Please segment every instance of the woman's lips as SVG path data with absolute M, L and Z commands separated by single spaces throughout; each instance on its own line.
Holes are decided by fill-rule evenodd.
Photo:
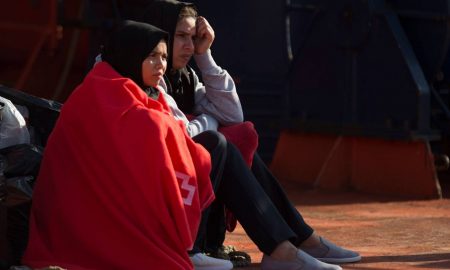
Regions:
M 191 54 L 184 54 L 186 55 L 181 55 L 181 58 L 185 60 L 187 63 L 189 61 L 192 56 Z

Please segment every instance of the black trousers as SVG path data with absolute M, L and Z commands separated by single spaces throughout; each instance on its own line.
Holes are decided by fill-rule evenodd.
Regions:
M 223 216 L 223 208 L 222 204 L 232 211 L 248 235 L 261 251 L 267 254 L 271 254 L 278 244 L 287 239 L 297 246 L 313 234 L 313 230 L 304 220 L 300 214 L 291 203 L 280 185 L 260 157 L 255 153 L 251 170 L 247 165 L 238 149 L 232 144 L 227 142 L 223 135 L 217 132 L 208 132 L 209 140 L 219 142 L 221 151 L 217 151 L 218 147 L 211 147 L 211 144 L 203 146 L 210 152 L 213 166 L 211 177 L 217 199 L 203 214 L 202 220 L 194 250 L 199 251 L 204 251 L 207 242 L 206 235 L 217 240 L 223 239 L 225 235 L 213 235 L 216 228 L 211 226 L 217 226 L 217 216 Z M 224 166 L 214 170 L 215 164 Z M 203 134 L 193 137 L 196 142 L 203 143 L 195 138 Z M 218 234 L 224 233 L 224 230 L 217 230 Z M 212 173 L 221 173 L 220 178 Z M 222 149 L 225 143 L 226 150 Z M 215 210 L 211 215 L 210 210 Z
M 202 212 L 202 216 L 196 240 L 193 248 L 189 253 L 193 254 L 208 251 L 207 245 L 208 246 L 214 245 L 210 243 L 223 243 L 225 234 L 225 224 L 224 213 L 220 214 L 220 206 L 223 210 L 223 206 L 216 199 L 212 204 Z M 213 189 L 216 195 L 223 176 L 223 172 L 225 165 L 227 150 L 227 142 L 223 135 L 217 132 L 211 131 L 205 131 L 192 138 L 195 142 L 200 144 L 211 154 L 211 171 L 210 176 Z M 209 237 L 207 232 L 212 230 L 215 230 Z M 223 238 L 223 239 L 218 239 L 218 237 Z

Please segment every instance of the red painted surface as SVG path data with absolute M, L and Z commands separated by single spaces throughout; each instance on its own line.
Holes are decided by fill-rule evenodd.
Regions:
M 10 1 L 3 3 L 0 12 L 0 34 L 2 38 L 0 45 L 0 49 L 2 62 L 21 62 L 22 65 L 19 77 L 15 81 L 14 87 L 20 89 L 24 86 L 36 61 L 39 54 L 46 46 L 50 50 L 55 50 L 57 41 L 57 26 L 56 11 L 57 7 L 56 0 L 45 0 L 34 3 L 30 1 Z
M 279 179 L 318 188 L 331 189 L 354 190 L 374 194 L 393 195 L 412 198 L 439 198 L 441 195 L 432 155 L 427 142 L 423 141 L 391 141 L 380 139 L 315 135 L 310 135 L 285 131 L 281 134 L 271 166 L 272 171 Z
M 64 1 L 61 12 L 57 15 L 57 0 L 49 0 L 31 1 L 19 0 L 17 1 L 3 1 L 0 11 L 0 84 L 20 90 L 36 96 L 63 102 L 71 92 L 81 81 L 85 74 L 87 66 L 90 29 L 78 28 L 61 23 L 73 21 L 81 21 L 80 17 L 83 1 Z M 57 21 L 57 17 L 61 17 L 61 21 Z

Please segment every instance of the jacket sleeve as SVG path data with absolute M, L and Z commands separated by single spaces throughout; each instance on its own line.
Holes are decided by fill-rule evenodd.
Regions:
M 215 118 L 222 125 L 226 126 L 243 122 L 243 113 L 242 108 L 236 89 L 234 82 L 228 72 L 217 65 L 212 57 L 210 49 L 204 54 L 193 56 L 201 73 L 204 84 L 200 82 L 194 71 L 193 78 L 194 76 L 195 94 L 195 114 L 207 114 Z
M 190 137 L 193 137 L 203 132 L 208 130 L 212 130 L 217 131 L 218 127 L 218 121 L 213 117 L 207 114 L 200 114 L 190 121 L 189 122 L 187 126 L 187 131 Z
M 171 96 L 166 93 L 167 86 L 162 79 L 160 83 L 160 88 L 159 88 L 172 112 L 174 118 L 178 120 L 183 122 L 186 128 L 187 132 L 190 137 L 193 137 L 203 132 L 208 130 L 212 130 L 217 131 L 218 127 L 218 122 L 215 118 L 210 115 L 203 113 L 190 120 L 188 120 L 187 116 L 179 109 L 175 101 Z

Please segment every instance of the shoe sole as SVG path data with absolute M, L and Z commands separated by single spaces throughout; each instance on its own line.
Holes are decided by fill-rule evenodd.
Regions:
M 358 257 L 346 258 L 315 258 L 318 260 L 327 263 L 341 264 L 342 263 L 352 263 L 356 262 L 361 261 L 361 256 L 356 256 Z

